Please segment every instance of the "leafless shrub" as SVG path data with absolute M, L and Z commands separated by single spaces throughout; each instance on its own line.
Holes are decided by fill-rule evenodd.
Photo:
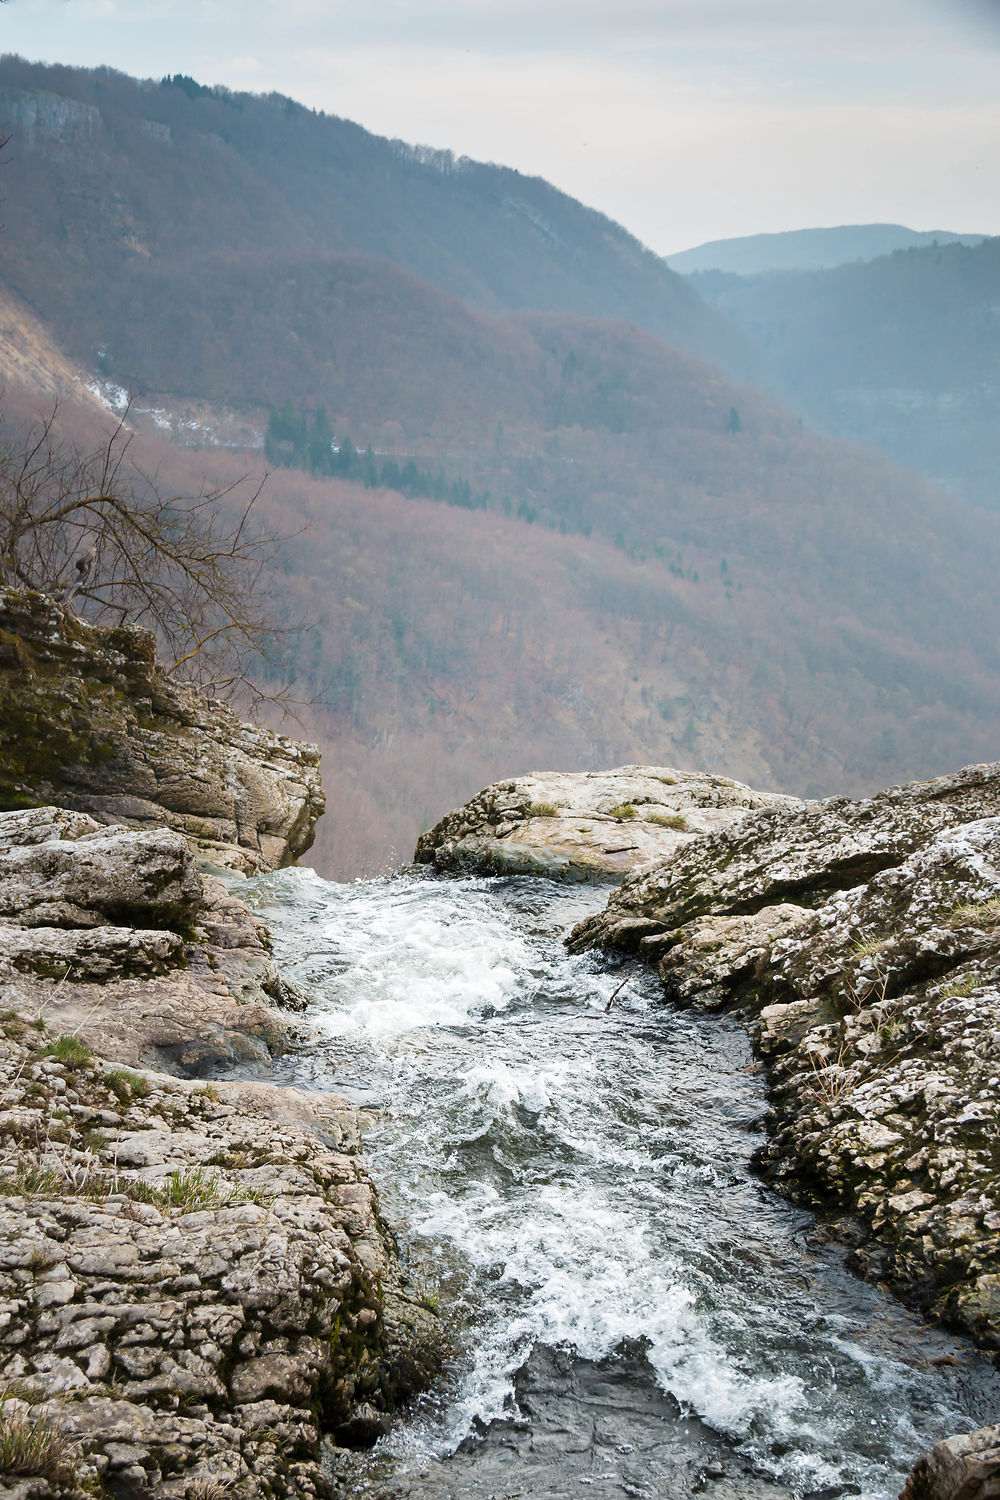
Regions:
M 169 496 L 132 456 L 133 436 L 124 418 L 98 450 L 84 451 L 60 435 L 56 410 L 28 427 L 14 428 L 0 421 L 0 582 L 36 589 L 98 623 L 135 624 L 152 629 L 169 668 L 217 696 L 269 697 L 250 678 L 255 665 L 266 659 L 278 636 L 266 585 L 266 574 L 283 541 L 258 526 L 255 509 L 262 487 L 245 481 L 205 488 L 195 496 Z

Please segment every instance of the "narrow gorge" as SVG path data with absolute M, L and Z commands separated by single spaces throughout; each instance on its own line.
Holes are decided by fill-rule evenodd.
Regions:
M 3 1108 L 0 1118 L 0 1452 L 23 1455 L 0 1483 L 17 1500 L 330 1496 L 717 1496 L 721 1500 L 988 1500 L 1000 1492 L 1000 1411 L 997 1146 L 1000 767 L 980 766 L 862 800 L 796 801 L 717 776 L 650 766 L 528 776 L 493 785 L 420 838 L 415 864 L 380 880 L 335 885 L 299 865 L 324 804 L 315 751 L 248 725 L 164 674 L 143 631 L 94 629 L 38 594 L 6 590 L 0 597 L 0 953 Z

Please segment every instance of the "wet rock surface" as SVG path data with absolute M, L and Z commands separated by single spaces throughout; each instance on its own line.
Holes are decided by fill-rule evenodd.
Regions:
M 607 1500 L 630 1496 L 645 1500 L 704 1493 L 722 1500 L 793 1500 L 793 1490 L 767 1481 L 696 1417 L 686 1416 L 656 1382 L 639 1350 L 632 1357 L 601 1361 L 583 1360 L 543 1345 L 537 1345 L 514 1380 L 519 1417 L 495 1422 L 467 1441 L 444 1463 L 431 1463 L 406 1481 L 383 1481 L 375 1464 L 342 1459 L 338 1467 L 349 1494 L 366 1495 L 382 1500 L 466 1500 L 471 1495 L 533 1495 L 552 1500 L 576 1500 L 581 1493 Z
M 1000 1428 L 994 1426 L 940 1442 L 914 1469 L 902 1493 L 901 1500 L 995 1500 L 1000 1494 Z
M 666 995 L 678 1004 L 741 1007 L 769 1071 L 773 1107 L 762 1165 L 768 1177 L 801 1201 L 832 1214 L 854 1241 L 853 1264 L 932 1317 L 968 1332 L 985 1349 L 1000 1348 L 1000 768 L 990 764 L 853 803 L 839 799 L 749 817 L 740 827 L 694 842 L 656 870 L 627 880 L 599 916 L 580 924 L 568 941 L 577 952 L 595 945 L 656 961 Z M 907 1500 L 971 1500 L 1000 1492 L 1000 1462 L 987 1434 L 941 1446 L 912 1479 Z
M 152 634 L 141 629 L 92 627 L 40 594 L 0 589 L 0 809 L 52 803 L 89 813 L 101 823 L 144 829 L 163 827 L 183 833 L 205 864 L 252 874 L 290 864 L 312 844 L 315 823 L 324 808 L 317 748 L 241 722 L 230 709 L 169 676 L 157 662 Z
M 677 851 L 699 834 L 729 827 L 750 811 L 773 806 L 799 805 L 794 799 L 755 791 L 727 778 L 663 767 L 626 766 L 605 772 L 534 774 L 491 785 L 461 808 L 449 814 L 419 840 L 414 858 L 441 871 L 539 875 L 566 881 L 608 881 Z

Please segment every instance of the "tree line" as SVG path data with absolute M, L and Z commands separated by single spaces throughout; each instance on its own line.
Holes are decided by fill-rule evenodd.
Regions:
M 393 457 L 379 459 L 369 443 L 362 451 L 346 435 L 338 441 L 325 406 L 318 405 L 310 411 L 299 408 L 289 400 L 280 407 L 272 407 L 265 439 L 265 457 L 275 467 L 307 469 L 314 476 L 340 478 L 372 488 L 390 489 L 410 497 L 434 499 L 466 509 L 487 509 L 491 498 L 489 491 L 474 491 L 467 479 L 448 479 L 441 469 L 436 473 L 420 467 L 412 457 L 401 464 Z

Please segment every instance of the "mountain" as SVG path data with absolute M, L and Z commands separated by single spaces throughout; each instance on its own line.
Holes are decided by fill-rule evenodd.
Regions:
M 655 481 L 656 461 L 670 475 L 669 447 L 653 451 L 648 428 L 621 435 L 620 455 L 634 454 L 632 472 L 616 475 L 593 430 L 583 430 L 578 459 L 532 459 L 563 473 L 566 496 L 588 474 L 595 511 L 608 510 L 590 535 L 501 510 L 476 510 L 282 468 L 270 475 L 262 500 L 261 521 L 287 538 L 273 588 L 283 622 L 297 626 L 272 670 L 274 685 L 291 678 L 304 702 L 296 731 L 321 743 L 329 806 L 312 859 L 324 873 L 345 877 L 381 871 L 409 854 L 417 835 L 450 807 L 501 777 L 548 765 L 578 770 L 637 761 L 713 770 L 770 789 L 813 794 L 844 788 L 860 791 L 905 776 L 929 775 L 953 759 L 987 759 L 1000 732 L 1000 607 L 992 584 L 1000 564 L 1000 521 L 954 502 L 865 453 L 814 437 L 780 414 L 754 432 L 770 410 L 761 399 L 751 422 L 735 434 L 682 429 L 671 436 L 678 457 L 702 468 L 685 482 Z M 253 455 L 219 449 L 195 451 L 140 433 L 132 457 L 170 493 L 195 493 L 205 477 L 217 487 L 253 470 Z M 64 405 L 63 419 L 82 441 L 95 442 L 93 411 Z M 631 364 L 636 330 L 621 330 L 623 355 Z M 698 372 L 681 367 L 678 386 Z
M 143 269 L 176 268 L 213 256 L 293 257 L 354 254 L 385 258 L 482 312 L 495 314 L 525 308 L 625 319 L 739 375 L 753 373 L 754 355 L 740 333 L 706 306 L 676 274 L 621 227 L 535 177 L 372 135 L 353 123 L 311 111 L 280 95 L 256 96 L 203 87 L 190 78 L 139 82 L 107 69 L 85 70 L 33 64 L 9 55 L 0 59 L 0 129 L 12 136 L 4 154 L 3 195 L 18 207 L 5 226 L 3 277 L 9 287 L 64 330 L 71 350 L 83 363 L 93 363 L 123 275 L 141 283 Z
M 93 444 L 107 426 L 92 393 L 115 404 L 121 384 L 135 389 L 133 458 L 177 495 L 259 472 L 266 427 L 275 468 L 263 492 L 261 518 L 286 540 L 272 586 L 284 623 L 293 624 L 271 681 L 294 680 L 303 699 L 302 728 L 321 742 L 330 807 L 315 854 L 323 871 L 343 876 L 371 872 L 409 854 L 418 832 L 491 780 L 548 765 L 569 769 L 638 761 L 720 771 L 765 788 L 803 793 L 856 791 L 993 755 L 1000 725 L 999 523 L 868 451 L 821 437 L 766 397 L 680 345 L 691 331 L 738 351 L 750 339 L 608 222 L 537 183 L 530 189 L 562 227 L 553 240 L 503 205 L 514 175 L 497 168 L 449 168 L 280 100 L 231 96 L 181 80 L 167 85 L 5 62 L 6 108 L 17 127 L 1 179 L 6 227 L 0 277 L 0 359 L 12 418 L 63 394 L 62 428 Z M 553 294 L 541 308 L 515 296 L 515 267 Z M 649 318 L 621 316 L 622 299 L 642 292 Z
M 672 269 L 685 275 L 705 271 L 720 271 L 743 275 L 752 275 L 779 270 L 826 270 L 853 261 L 867 261 L 904 249 L 960 243 L 969 245 L 978 244 L 985 236 L 977 234 L 957 234 L 946 231 L 916 231 L 896 224 L 868 224 L 803 229 L 712 241 L 664 258 Z
M 1000 503 L 1000 239 L 991 237 L 974 246 L 960 244 L 902 251 L 869 262 L 815 272 L 788 272 L 741 278 L 710 272 L 691 277 L 693 285 L 753 337 L 767 362 L 774 390 L 803 415 L 835 436 L 865 442 L 992 509 Z

